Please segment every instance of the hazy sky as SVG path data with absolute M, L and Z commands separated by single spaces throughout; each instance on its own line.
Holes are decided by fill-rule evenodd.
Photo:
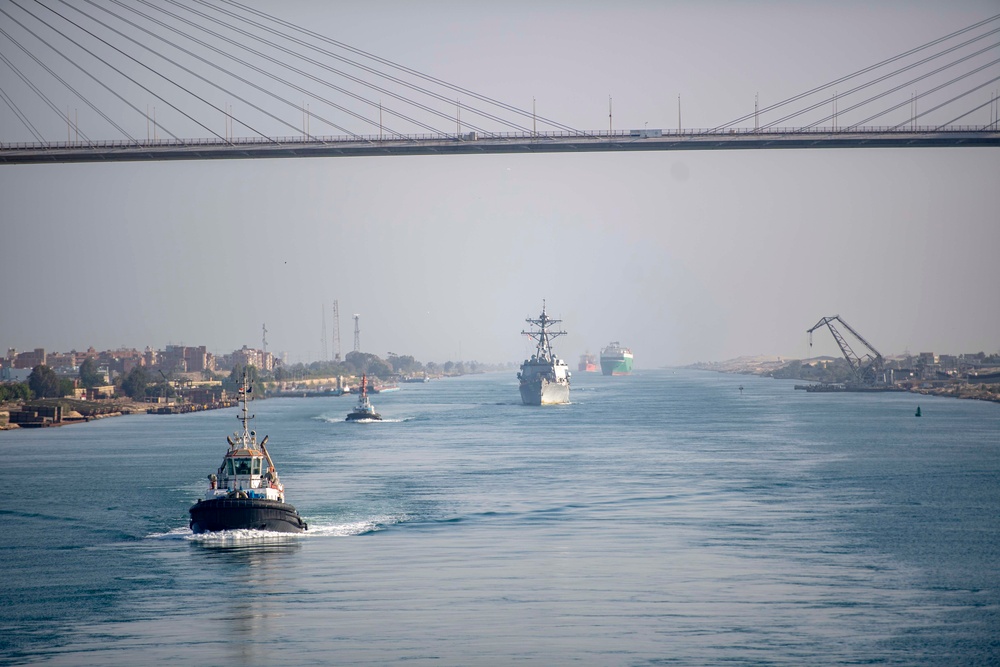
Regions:
M 800 357 L 839 352 L 826 331 L 808 348 L 805 331 L 824 316 L 839 314 L 884 353 L 999 351 L 1000 149 L 948 148 L 334 158 L 0 166 L 0 346 L 17 350 L 202 345 L 221 355 L 245 344 L 259 348 L 262 322 L 267 324 L 269 348 L 296 362 L 319 358 L 322 308 L 332 337 L 331 303 L 339 300 L 342 352 L 353 349 L 353 313 L 360 313 L 362 351 L 413 355 L 421 360 L 520 361 L 530 348 L 520 331 L 546 300 L 569 334 L 557 341 L 557 352 L 571 361 L 616 339 L 632 347 L 639 368 L 760 354 Z M 609 96 L 613 97 L 615 128 L 676 128 L 679 95 L 684 128 L 711 128 L 750 112 L 757 93 L 762 105 L 777 102 L 999 13 L 995 2 L 720 2 L 507 2 L 282 2 L 281 16 L 358 47 L 508 103 L 530 109 L 578 129 L 607 129 Z M 0 105 L 0 141 L 32 141 L 6 107 Z M 65 126 L 38 118 L 48 140 L 65 140 Z M 11 70 L 0 67 L 2 88 L 13 88 Z M 987 123 L 990 109 L 984 109 L 968 123 Z

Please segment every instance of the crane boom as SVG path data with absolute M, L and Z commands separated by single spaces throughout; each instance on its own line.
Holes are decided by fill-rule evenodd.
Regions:
M 838 315 L 824 317 L 815 325 L 808 330 L 810 347 L 812 344 L 812 332 L 826 324 L 835 339 L 858 382 L 865 385 L 873 385 L 881 380 L 884 369 L 884 357 L 863 337 Z M 834 321 L 838 322 L 869 350 L 862 356 L 857 355 L 844 337 L 834 325 Z

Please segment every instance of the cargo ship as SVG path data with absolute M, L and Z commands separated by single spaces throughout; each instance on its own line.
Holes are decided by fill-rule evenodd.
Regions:
M 598 367 L 596 361 L 596 356 L 588 352 L 580 356 L 578 366 L 578 370 L 582 372 L 592 372 L 597 371 Z
M 617 342 L 612 342 L 601 351 L 600 362 L 602 372 L 604 376 L 619 375 L 630 375 L 633 365 L 633 355 L 630 349 L 623 347 Z
M 552 331 L 551 327 L 561 321 L 547 317 L 544 301 L 541 315 L 536 319 L 528 318 L 524 320 L 536 328 L 521 332 L 537 342 L 535 354 L 523 362 L 518 373 L 520 395 L 525 405 L 569 404 L 570 382 L 571 374 L 566 361 L 556 357 L 552 349 L 551 340 L 559 336 L 566 335 L 566 331 Z
M 197 533 L 244 529 L 249 529 L 288 533 L 299 533 L 307 530 L 307 526 L 293 506 L 285 502 L 284 491 L 271 458 L 266 448 L 267 435 L 258 443 L 255 431 L 248 429 L 248 422 L 254 417 L 248 415 L 247 400 L 251 391 L 245 371 L 239 392 L 239 399 L 242 405 L 242 433 L 238 432 L 227 438 L 229 447 L 217 472 L 209 475 L 210 486 L 204 499 L 199 501 L 189 509 L 191 531 Z

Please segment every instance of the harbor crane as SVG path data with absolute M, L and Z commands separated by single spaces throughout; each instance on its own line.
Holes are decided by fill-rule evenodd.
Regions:
M 838 315 L 830 317 L 824 317 L 818 323 L 808 330 L 810 348 L 812 344 L 812 335 L 815 330 L 825 325 L 828 327 L 852 370 L 858 384 L 866 386 L 871 386 L 884 382 L 884 358 L 871 344 Z M 863 357 L 857 355 L 834 325 L 834 321 L 838 322 L 868 349 Z

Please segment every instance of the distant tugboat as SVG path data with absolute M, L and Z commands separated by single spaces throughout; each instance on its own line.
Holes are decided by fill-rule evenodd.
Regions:
M 366 375 L 363 374 L 360 387 L 358 404 L 353 411 L 347 415 L 346 421 L 364 422 L 373 421 L 382 421 L 381 415 L 375 411 L 368 398 L 367 391 L 367 382 Z
M 520 394 L 524 405 L 562 404 L 569 403 L 570 383 L 571 374 L 566 362 L 554 355 L 551 344 L 552 339 L 561 335 L 566 335 L 566 331 L 551 331 L 550 327 L 562 321 L 546 316 L 545 305 L 543 300 L 543 310 L 538 319 L 527 318 L 525 321 L 539 329 L 521 332 L 537 341 L 536 352 L 531 358 L 524 361 L 518 374 Z
M 210 485 L 206 499 L 200 500 L 190 508 L 190 528 L 195 533 L 242 529 L 251 529 L 290 533 L 307 531 L 307 526 L 294 507 L 284 501 L 284 488 L 279 479 L 271 458 L 266 448 L 267 436 L 258 444 L 256 440 L 256 432 L 248 430 L 248 421 L 254 417 L 248 415 L 247 401 L 250 390 L 245 372 L 238 399 L 242 402 L 242 434 L 238 432 L 227 438 L 229 448 L 217 473 L 209 475 Z

